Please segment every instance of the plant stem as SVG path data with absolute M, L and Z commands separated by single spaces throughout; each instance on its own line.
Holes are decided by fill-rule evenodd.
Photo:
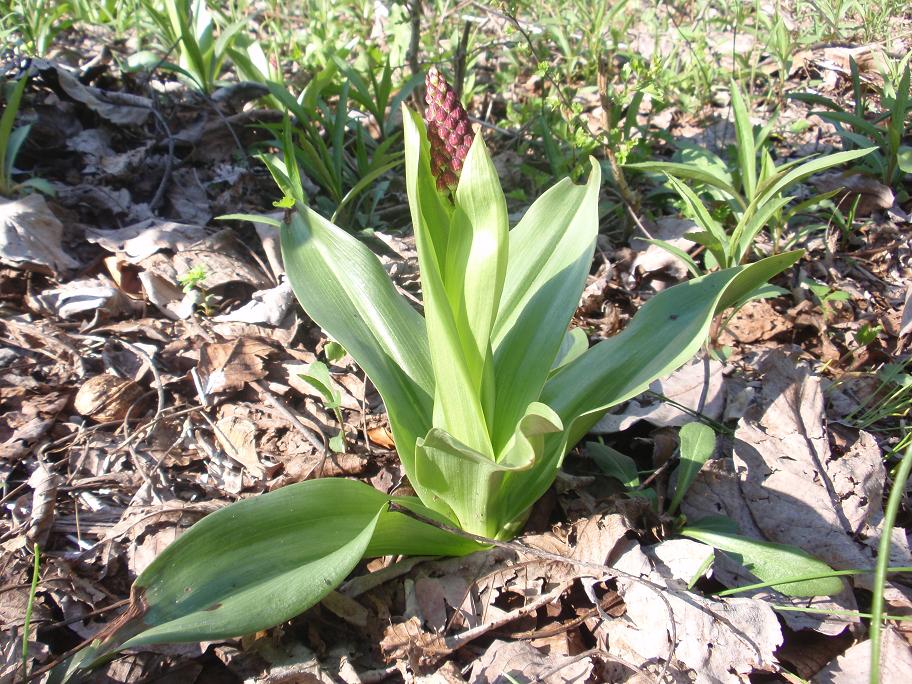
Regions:
M 39 577 L 40 555 L 38 544 L 36 543 L 33 548 L 34 558 L 32 580 L 25 614 L 23 630 L 22 657 L 22 671 L 23 681 L 25 681 L 28 675 L 28 653 L 30 626 L 35 596 Z
M 912 470 L 912 444 L 907 449 L 897 469 L 892 488 L 889 495 L 884 515 L 883 525 L 876 563 L 872 596 L 870 633 L 871 650 L 869 684 L 878 684 L 881 647 L 883 612 L 883 595 L 890 555 L 892 533 L 905 485 Z

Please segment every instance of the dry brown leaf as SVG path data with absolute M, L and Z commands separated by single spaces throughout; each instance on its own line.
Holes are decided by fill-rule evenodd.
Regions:
M 257 223 L 253 225 L 261 242 L 274 278 L 279 281 L 285 273 L 281 252 L 279 237 L 279 232 L 276 227 L 260 223 Z M 282 212 L 275 212 L 271 214 L 267 214 L 268 217 L 278 220 L 282 220 Z
M 876 494 L 883 485 L 884 471 L 873 441 L 865 434 L 839 459 L 831 455 L 825 428 L 820 380 L 777 351 L 762 362 L 763 377 L 762 400 L 740 421 L 735 437 L 733 460 L 721 459 L 708 462 L 689 491 L 682 509 L 690 520 L 722 514 L 734 520 L 744 536 L 797 546 L 837 569 L 873 567 L 882 515 L 880 496 Z M 811 628 L 832 635 L 844 630 L 846 619 L 785 612 L 782 618 L 795 629 Z M 771 594 L 777 601 L 824 610 L 856 610 L 854 596 L 849 589 L 831 599 L 799 600 Z M 720 554 L 715 569 L 716 577 L 730 587 L 756 581 L 728 557 Z M 895 535 L 891 557 L 896 564 L 909 564 L 910 556 L 907 542 L 902 534 Z M 887 600 L 897 605 L 908 605 L 908 599 L 895 587 L 887 586 Z M 857 586 L 870 587 L 870 576 L 859 576 L 853 580 Z
M 367 609 L 356 600 L 346 595 L 335 591 L 332 591 L 321 600 L 321 604 L 333 613 L 347 622 L 358 627 L 365 628 L 368 623 L 369 613 Z
M 209 291 L 228 284 L 241 283 L 248 285 L 258 290 L 265 290 L 273 285 L 259 269 L 251 265 L 252 260 L 249 255 L 239 251 L 234 233 L 229 230 L 223 230 L 175 253 L 171 261 L 175 280 L 195 268 L 202 266 L 205 272 L 205 279 L 200 286 Z M 165 276 L 167 269 L 159 265 L 157 272 Z M 148 269 L 147 262 L 142 261 L 141 266 Z
M 856 684 L 869 681 L 871 657 L 871 642 L 867 640 L 854 645 L 843 654 L 832 661 L 812 679 L 813 684 Z M 881 656 L 879 667 L 879 681 L 883 684 L 907 684 L 912 673 L 912 648 L 906 640 L 902 638 L 895 629 L 888 627 L 882 631 Z
M 699 410 L 704 416 L 714 419 L 720 418 L 724 409 L 726 397 L 723 364 L 715 360 L 694 359 L 667 377 L 653 382 L 649 390 L 693 411 Z M 692 420 L 692 415 L 672 405 L 668 401 L 647 395 L 642 395 L 624 405 L 620 412 L 607 414 L 590 431 L 595 434 L 605 434 L 623 431 L 638 421 L 645 420 L 657 426 L 679 426 Z M 705 402 L 700 406 L 705 387 Z
M 34 307 L 46 314 L 65 319 L 81 316 L 111 318 L 132 312 L 135 306 L 128 297 L 108 279 L 101 276 L 95 278 L 74 280 L 55 288 L 47 289 L 32 295 Z
M 482 656 L 474 662 L 468 680 L 472 684 L 500 684 L 511 680 L 519 683 L 534 682 L 543 682 L 547 684 L 567 684 L 588 682 L 594 666 L 589 658 L 576 659 L 572 657 L 548 655 L 537 649 L 525 641 L 517 641 L 507 642 L 495 639 Z
M 908 286 L 906 292 L 905 301 L 902 310 L 900 328 L 898 337 L 903 337 L 912 333 L 912 286 Z
M 770 340 L 779 334 L 793 329 L 793 323 L 777 312 L 767 300 L 756 300 L 746 304 L 738 310 L 726 325 L 719 338 L 719 344 L 728 345 L 735 343 L 747 344 Z
M 67 254 L 62 245 L 63 225 L 52 212 L 41 194 L 33 193 L 19 199 L 0 201 L 0 262 L 22 269 L 45 272 L 54 275 L 76 267 L 80 264 Z
M 891 189 L 874 178 L 857 173 L 839 172 L 832 171 L 814 176 L 812 181 L 819 192 L 828 192 L 834 190 L 840 190 L 832 200 L 839 205 L 844 212 L 848 211 L 857 198 L 859 198 L 855 214 L 858 217 L 867 217 L 876 211 L 888 209 L 894 205 L 895 197 Z
M 880 536 L 871 523 L 881 518 L 881 498 L 868 496 L 882 490 L 885 472 L 876 452 L 876 444 L 867 436 L 860 437 L 865 443 L 838 458 L 831 454 L 824 425 L 824 406 L 820 380 L 780 353 L 773 353 L 764 366 L 763 402 L 746 415 L 739 425 L 735 437 L 734 464 L 740 475 L 740 487 L 752 516 L 768 540 L 799 546 L 837 569 L 873 567 L 876 550 L 855 540 Z M 907 543 L 893 548 L 891 556 L 897 563 L 906 564 L 912 562 Z M 860 576 L 855 583 L 870 587 L 870 577 Z
M 776 671 L 778 667 L 774 652 L 782 641 L 782 635 L 775 612 L 764 602 L 743 598 L 716 601 L 688 592 L 668 588 L 663 592 L 673 611 L 678 640 L 674 652 L 675 658 L 691 671 L 689 678 L 697 684 L 739 683 L 748 681 L 748 675 L 756 671 Z M 641 583 L 621 580 L 619 586 L 627 607 L 626 619 L 612 621 L 604 625 L 611 653 L 634 663 L 655 662 L 666 657 L 668 650 L 668 616 L 666 605 L 655 592 Z M 654 581 L 662 579 L 656 574 L 649 576 Z
M 28 480 L 28 484 L 33 490 L 31 510 L 27 535 L 28 545 L 37 544 L 40 548 L 44 548 L 54 522 L 55 506 L 60 477 L 48 469 L 43 463 L 39 462 L 38 467 L 33 471 Z
M 69 97 L 83 104 L 103 118 L 114 124 L 128 126 L 142 126 L 151 114 L 154 106 L 152 101 L 147 98 L 136 95 L 117 92 L 109 92 L 82 84 L 75 73 L 65 66 L 42 59 L 31 59 L 32 67 L 42 72 L 53 72 L 55 80 Z
M 256 478 L 262 478 L 266 473 L 266 465 L 273 465 L 261 462 L 256 445 L 256 439 L 257 427 L 253 421 L 241 417 L 227 415 L 219 418 L 215 424 L 215 436 L 228 456 L 242 465 Z
M 253 324 L 273 326 L 279 326 L 295 303 L 294 293 L 289 282 L 285 280 L 279 285 L 273 288 L 253 292 L 250 302 L 228 313 L 213 317 L 214 322 L 239 322 Z
M 85 383 L 81 385 L 74 399 L 74 408 L 79 414 L 91 418 L 96 422 L 121 421 L 132 408 L 134 417 L 141 415 L 134 406 L 139 400 L 143 393 L 143 389 L 133 380 L 118 377 L 106 373 L 88 379 Z
M 247 383 L 264 378 L 267 373 L 264 360 L 275 352 L 272 347 L 260 340 L 248 337 L 223 343 L 207 343 L 201 347 L 198 369 L 204 384 L 205 394 L 211 394 L 242 389 Z
M 86 231 L 86 240 L 97 244 L 110 252 L 120 254 L 130 263 L 135 264 L 162 250 L 180 251 L 185 250 L 207 237 L 208 233 L 202 226 L 185 224 L 153 218 L 115 230 L 100 230 L 90 229 Z
M 385 426 L 382 425 L 374 428 L 369 428 L 367 432 L 370 440 L 386 449 L 395 449 L 395 444 L 391 431 Z

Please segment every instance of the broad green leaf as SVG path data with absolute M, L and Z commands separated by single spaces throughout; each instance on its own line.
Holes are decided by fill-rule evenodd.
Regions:
M 551 406 L 568 426 L 569 445 L 579 440 L 607 409 L 640 393 L 655 379 L 667 375 L 693 356 L 705 339 L 713 316 L 739 300 L 743 296 L 795 262 L 802 252 L 791 252 L 761 260 L 752 264 L 710 274 L 675 286 L 656 295 L 645 304 L 621 333 L 590 348 L 585 354 L 556 373 L 548 382 L 540 400 Z
M 551 373 L 582 355 L 588 349 L 589 343 L 588 338 L 585 332 L 582 328 L 572 328 L 563 337 L 560 348 L 550 370 Z
M 827 577 L 820 579 L 789 582 L 789 578 L 827 574 L 833 570 L 827 564 L 794 546 L 751 539 L 732 532 L 714 518 L 708 518 L 688 525 L 681 530 L 681 534 L 733 555 L 747 569 L 761 581 L 774 583 L 773 588 L 786 595 L 800 597 L 830 596 L 840 593 L 845 586 L 839 577 Z
M 908 146 L 900 146 L 897 155 L 898 168 L 904 173 L 912 173 L 912 147 Z
M 623 484 L 626 489 L 633 489 L 640 485 L 639 473 L 635 462 L 632 458 L 610 447 L 599 442 L 587 442 L 585 448 L 585 454 L 591 458 L 605 474 L 616 479 Z
M 390 497 L 361 482 L 333 478 L 304 482 L 233 504 L 204 518 L 162 552 L 137 579 L 131 593 L 138 616 L 119 634 L 130 635 L 120 648 L 156 643 L 210 640 L 244 635 L 278 624 L 306 610 L 339 584 L 365 555 L 408 554 L 463 554 L 479 549 L 478 545 L 387 509 Z M 411 499 L 393 499 L 428 517 L 434 515 Z
M 683 200 L 691 217 L 715 239 L 715 245 L 707 245 L 719 262 L 728 265 L 729 258 L 729 238 L 722 226 L 711 217 L 704 204 L 692 190 L 673 176 L 668 176 L 668 181 Z
M 759 206 L 786 188 L 814 174 L 835 166 L 849 162 L 864 156 L 877 149 L 870 147 L 865 149 L 839 152 L 815 159 L 790 168 L 787 173 L 779 173 L 757 189 L 757 195 L 746 210 L 749 215 Z
M 445 431 L 437 428 L 432 429 L 424 439 L 419 440 L 415 478 L 423 488 L 431 492 L 434 498 L 426 503 L 432 507 L 437 500 L 444 501 L 463 529 L 489 537 L 503 537 L 505 525 L 525 513 L 526 507 L 517 508 L 512 505 L 512 495 L 518 486 L 508 478 L 537 467 L 540 462 L 544 444 L 544 435 L 560 431 L 563 427 L 559 418 L 548 406 L 534 402 L 519 422 L 512 437 L 496 461 L 464 444 Z
M 642 162 L 623 165 L 625 169 L 631 169 L 640 171 L 665 173 L 672 176 L 699 182 L 721 190 L 732 197 L 740 199 L 740 194 L 734 188 L 729 180 L 723 178 L 704 167 L 695 167 L 690 164 L 675 162 Z
M 510 488 L 511 510 L 524 510 L 534 504 L 552 484 L 555 474 L 567 450 L 578 442 L 608 409 L 644 391 L 653 380 L 667 375 L 691 358 L 706 339 L 713 316 L 738 302 L 761 284 L 796 261 L 803 252 L 798 251 L 767 258 L 753 264 L 715 273 L 674 286 L 652 298 L 621 333 L 590 348 L 581 356 L 560 369 L 549 378 L 539 400 L 557 413 L 564 425 L 562 433 L 546 436 L 542 457 L 530 471 L 511 473 L 510 477 L 516 484 Z
M 532 402 L 537 400 L 558 352 L 585 283 L 593 257 L 598 226 L 598 192 L 601 178 L 598 164 L 591 160 L 592 171 L 586 186 L 577 185 L 565 178 L 538 198 L 510 233 L 509 258 L 505 283 L 492 340 L 494 353 L 496 385 L 500 390 L 496 399 L 495 420 L 491 434 L 495 452 L 499 451 L 512 436 L 517 423 Z
M 486 421 L 482 405 L 483 357 L 470 345 L 463 345 L 458 323 L 446 292 L 445 259 L 450 238 L 452 212 L 445 204 L 430 168 L 430 153 L 423 122 L 418 116 L 405 109 L 403 113 L 406 168 L 406 182 L 419 259 L 430 360 L 434 371 L 435 387 L 433 425 L 447 432 L 470 448 L 493 457 Z
M 451 306 L 458 322 L 468 326 L 468 330 L 460 329 L 463 339 L 469 332 L 478 355 L 486 359 L 490 352 L 489 342 L 506 276 L 509 229 L 506 203 L 495 168 L 479 131 L 476 135 L 465 162 L 455 196 L 457 209 L 453 218 L 445 275 L 445 285 Z
M 672 513 L 676 510 L 693 481 L 703 465 L 713 454 L 716 444 L 715 432 L 708 426 L 699 422 L 692 422 L 684 425 L 680 428 L 679 434 L 680 446 L 680 463 L 677 470 L 677 477 L 674 495 L 667 510 Z
M 434 386 L 423 319 L 396 290 L 379 260 L 365 245 L 304 206 L 291 211 L 281 231 L 282 252 L 287 273 L 298 300 L 311 318 L 344 347 L 369 376 L 385 401 L 399 452 L 408 473 L 412 472 L 415 440 L 426 433 L 432 422 L 432 401 Z

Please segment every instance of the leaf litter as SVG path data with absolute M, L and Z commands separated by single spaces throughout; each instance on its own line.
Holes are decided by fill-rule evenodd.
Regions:
M 14 313 L 1 322 L 0 393 L 0 471 L 13 488 L 4 492 L 1 616 L 4 634 L 21 636 L 30 545 L 39 542 L 45 559 L 33 622 L 41 627 L 28 650 L 34 663 L 47 665 L 60 650 L 43 629 L 87 639 L 112 618 L 130 580 L 193 521 L 232 501 L 307 478 L 334 475 L 357 477 L 400 492 L 409 486 L 384 455 L 394 448 L 378 396 L 352 366 L 335 366 L 346 425 L 340 426 L 298 373 L 327 341 L 296 313 L 272 230 L 260 225 L 241 236 L 208 224 L 219 203 L 233 210 L 252 201 L 229 188 L 219 195 L 210 189 L 229 176 L 248 192 L 260 182 L 246 169 L 227 162 L 235 147 L 220 117 L 188 110 L 170 120 L 174 140 L 198 146 L 184 167 L 166 172 L 160 141 L 148 132 L 157 106 L 152 98 L 85 85 L 69 67 L 34 59 L 36 70 L 62 93 L 71 114 L 93 112 L 99 124 L 70 138 L 85 177 L 78 185 L 55 180 L 59 201 L 49 203 L 36 193 L 1 205 L 0 282 Z M 175 682 L 218 672 L 230 681 L 366 681 L 396 674 L 419 681 L 523 681 L 653 681 L 663 670 L 667 681 L 744 682 L 752 673 L 779 673 L 791 640 L 815 633 L 847 636 L 844 652 L 827 659 L 813 681 L 848 682 L 866 680 L 870 645 L 857 618 L 773 610 L 770 604 L 826 610 L 857 610 L 871 576 L 848 577 L 843 595 L 801 601 L 764 588 L 737 598 L 719 598 L 714 591 L 756 581 L 736 559 L 693 540 L 657 538 L 663 523 L 651 510 L 621 497 L 583 454 L 573 454 L 555 494 L 541 503 L 518 550 L 496 549 L 463 559 L 372 560 L 340 591 L 308 614 L 267 634 L 200 647 L 140 650 L 107 666 L 106 676 L 117 681 L 160 680 L 163 664 Z M 739 420 L 730 444 L 704 466 L 682 507 L 691 519 L 725 512 L 752 538 L 795 544 L 839 569 L 872 568 L 883 517 L 881 502 L 888 483 L 880 439 L 871 433 L 827 423 L 823 381 L 796 358 L 839 360 L 849 349 L 830 335 L 894 314 L 872 347 L 897 354 L 909 344 L 908 248 L 888 242 L 903 233 L 888 225 L 866 234 L 878 252 L 857 254 L 869 276 L 818 258 L 805 273 L 858 293 L 827 316 L 809 295 L 799 307 L 768 300 L 749 303 L 718 338 L 735 349 L 728 363 L 694 362 L 620 409 L 597 433 L 652 467 L 673 462 L 674 434 L 657 430 L 687 422 L 695 411 L 712 420 Z M 597 265 L 575 323 L 599 334 L 613 334 L 653 291 L 686 275 L 677 262 L 640 243 L 631 252 L 607 247 L 608 265 Z M 409 237 L 379 233 L 385 266 L 405 292 L 415 293 L 415 251 Z M 899 681 L 910 666 L 909 635 L 901 623 L 885 630 L 882 681 Z M 155 367 L 122 368 L 91 336 L 143 346 Z M 872 179 L 858 179 L 849 190 L 861 195 L 859 216 L 891 209 L 896 198 Z M 354 453 L 325 455 L 310 439 L 341 426 Z M 909 591 L 899 576 L 887 586 L 888 613 L 909 615 Z M 21 638 L 5 641 L 0 679 L 9 676 L 21 660 Z M 895 529 L 890 563 L 912 565 L 905 530 Z M 688 226 L 669 216 L 658 227 L 685 249 Z M 201 264 L 206 275 L 192 296 L 178 280 Z M 847 56 L 826 51 L 824 68 L 848 73 Z M 125 153 L 117 143 L 125 127 L 142 139 Z M 132 188 L 129 180 L 144 164 L 155 177 Z M 791 357 L 767 353 L 783 347 Z

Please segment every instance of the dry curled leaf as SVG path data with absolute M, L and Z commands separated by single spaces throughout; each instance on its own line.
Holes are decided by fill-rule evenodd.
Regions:
M 66 253 L 62 246 L 63 225 L 50 209 L 41 194 L 34 193 L 18 199 L 5 201 L 0 201 L 0 263 L 8 264 L 21 269 L 45 272 L 55 275 L 78 266 L 78 262 Z
M 123 420 L 132 407 L 136 413 L 135 405 L 143 394 L 143 390 L 137 383 L 130 379 L 120 378 L 110 374 L 102 374 L 88 379 L 79 389 L 74 399 L 74 408 L 78 413 L 99 423 Z

